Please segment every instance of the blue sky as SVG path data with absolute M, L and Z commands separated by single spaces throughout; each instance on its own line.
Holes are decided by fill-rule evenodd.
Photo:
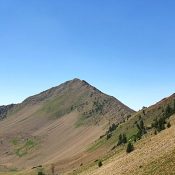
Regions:
M 174 70 L 175 64 L 175 1 L 173 0 L 116 0 L 90 0 L 86 1 L 78 0 L 36 0 L 25 1 L 23 0 L 0 0 L 0 77 L 1 81 L 0 88 L 0 105 L 20 102 L 29 96 L 76 77 L 84 79 L 104 92 L 114 96 L 132 108 L 137 110 L 144 106 L 148 106 L 165 97 L 170 95 L 175 92 Z

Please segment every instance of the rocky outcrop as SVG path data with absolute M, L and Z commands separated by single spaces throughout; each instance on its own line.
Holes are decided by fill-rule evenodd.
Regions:
M 13 104 L 9 104 L 11 105 L 6 105 L 0 106 L 0 120 L 6 117 L 8 113 L 15 105 Z

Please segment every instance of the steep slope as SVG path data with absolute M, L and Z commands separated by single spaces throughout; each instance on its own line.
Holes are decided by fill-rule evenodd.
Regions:
M 13 104 L 9 105 L 0 106 L 0 120 L 4 119 L 7 115 L 8 113 L 8 111 L 13 110 L 11 109 L 15 107 L 15 105 Z
M 133 136 L 138 134 L 138 127 L 137 125 L 142 121 L 143 121 L 145 128 L 148 132 L 153 131 L 156 129 L 151 125 L 154 125 L 155 122 L 161 120 L 159 119 L 164 119 L 167 121 L 170 116 L 175 113 L 175 94 L 174 94 L 169 97 L 165 98 L 157 103 L 147 108 L 148 107 L 143 107 L 143 109 L 139 111 L 132 114 L 132 116 L 127 119 L 127 120 L 117 127 L 117 128 L 114 132 L 112 137 L 108 140 L 107 141 L 108 145 L 110 145 L 115 144 L 118 139 L 119 134 L 126 133 L 128 138 L 129 139 L 133 139 Z M 102 141 L 107 138 L 103 138 L 96 142 L 97 145 L 101 146 L 107 142 Z M 104 143 L 102 145 L 98 143 L 100 142 Z
M 92 159 L 91 155 L 85 152 L 88 146 L 98 138 L 107 130 L 103 129 L 112 122 L 120 123 L 126 119 L 133 111 L 116 99 L 101 92 L 86 82 L 78 79 L 74 79 L 58 86 L 50 89 L 39 94 L 28 98 L 20 104 L 15 105 L 11 108 L 7 109 L 3 116 L 5 119 L 0 122 L 0 139 L 1 143 L 0 152 L 1 159 L 0 160 L 0 167 L 23 169 L 24 168 L 31 168 L 40 164 L 45 165 L 57 162 L 59 163 L 61 171 L 74 167 L 81 159 L 85 159 L 87 161 Z
M 175 119 L 175 116 L 173 116 L 171 122 L 172 123 L 172 127 L 167 129 L 163 131 L 157 135 L 148 135 L 150 136 L 144 138 L 135 144 L 135 149 L 132 153 L 128 154 L 126 153 L 125 149 L 122 150 L 116 154 L 114 152 L 114 156 L 107 160 L 103 161 L 103 166 L 100 168 L 97 167 L 97 165 L 90 167 L 89 169 L 77 174 L 85 175 L 107 175 L 105 174 L 111 175 L 115 174 L 120 175 L 173 175 L 175 171 L 174 162 L 175 164 L 175 127 L 174 123 Z
M 73 111 L 77 111 L 81 117 L 80 120 L 81 120 L 79 124 L 87 123 L 85 122 L 90 119 L 91 121 L 93 120 L 97 122 L 102 119 L 106 117 L 107 120 L 117 120 L 115 121 L 120 122 L 122 121 L 133 111 L 116 99 L 107 95 L 104 94 L 94 87 L 93 87 L 86 82 L 78 79 L 73 79 L 75 80 L 69 81 L 57 87 L 53 88 L 38 95 L 31 97 L 27 99 L 22 103 L 27 104 L 36 104 L 40 103 L 44 101 L 45 103 L 39 112 L 43 113 L 41 115 L 46 114 L 57 118 L 66 114 L 68 114 Z
M 108 140 L 104 137 L 98 140 L 93 147 L 99 149 L 107 146 L 109 149 L 108 155 L 99 157 L 99 158 L 103 160 L 103 167 L 99 168 L 98 169 L 97 164 L 92 164 L 87 167 L 83 169 L 77 170 L 77 172 L 72 174 L 94 174 L 94 175 L 98 174 L 102 175 L 104 174 L 139 175 L 152 175 L 150 174 L 159 175 L 167 175 L 174 174 L 175 169 L 174 168 L 175 158 L 174 154 L 175 150 L 175 93 L 169 97 L 164 99 L 157 103 L 147 108 L 144 108 L 131 116 L 128 120 L 123 123 L 114 131 L 113 130 L 112 136 Z M 126 134 L 129 141 L 134 143 L 135 150 L 129 154 L 126 153 L 126 145 L 118 146 L 114 149 L 110 149 L 117 144 L 119 135 L 124 133 Z M 140 121 L 143 121 L 145 127 L 146 133 L 142 135 L 141 140 L 134 141 L 135 136 L 137 136 L 138 131 L 138 124 L 140 124 Z M 162 123 L 164 127 L 160 131 L 159 128 L 160 122 L 158 122 L 158 128 L 155 127 L 155 121 L 163 121 L 160 119 L 165 119 L 166 123 L 164 122 Z M 170 128 L 168 128 L 167 123 L 170 122 Z M 108 159 L 105 157 L 110 157 Z M 155 130 L 157 131 L 155 134 Z
M 57 118 L 69 113 L 73 111 L 76 111 L 81 115 L 82 125 L 84 120 L 92 119 L 97 122 L 103 118 L 105 118 L 110 121 L 111 120 L 115 120 L 116 122 L 120 122 L 124 121 L 127 117 L 134 110 L 132 110 L 113 97 L 107 95 L 101 92 L 97 89 L 86 82 L 78 79 L 73 79 L 75 80 L 68 81 L 56 87 L 50 89 L 41 93 L 30 97 L 25 100 L 20 104 L 14 105 L 4 106 L 6 109 L 3 115 L 4 117 L 9 115 L 9 116 L 15 113 L 26 107 L 32 107 L 36 105 L 40 105 L 43 107 L 37 111 L 37 115 L 45 115 Z M 107 113 L 107 118 L 106 116 Z
M 157 103 L 147 108 L 146 107 L 139 111 L 140 112 L 135 113 L 135 115 L 133 116 L 140 118 L 140 117 L 144 120 L 146 125 L 150 125 L 153 121 L 153 120 L 157 119 L 161 117 L 163 117 L 167 114 L 165 113 L 173 113 L 173 111 L 175 108 L 175 94 L 172 94 L 172 95 L 168 97 L 163 99 Z

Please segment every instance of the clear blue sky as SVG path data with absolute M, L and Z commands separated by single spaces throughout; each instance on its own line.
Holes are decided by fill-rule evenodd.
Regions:
M 175 5 L 175 0 L 90 0 L 86 1 L 78 0 L 10 0 L 0 0 L 0 101 L 0 105 L 20 102 L 29 96 L 76 77 L 84 79 L 104 92 L 114 96 L 132 108 L 136 110 L 144 106 L 148 106 L 163 98 L 175 92 Z

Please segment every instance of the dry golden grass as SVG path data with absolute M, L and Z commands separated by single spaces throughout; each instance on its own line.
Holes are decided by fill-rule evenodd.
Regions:
M 97 165 L 91 167 L 86 171 L 85 171 L 79 174 L 84 175 L 171 175 L 175 174 L 175 170 L 174 166 L 175 160 L 175 126 L 173 125 L 172 127 L 163 131 L 157 135 L 147 137 L 138 142 L 135 146 L 135 150 L 132 153 L 128 154 L 124 151 L 119 154 L 117 154 L 112 157 L 106 161 L 103 162 L 103 166 L 100 168 L 97 167 Z M 174 121 L 175 115 L 172 119 L 171 123 L 173 124 L 175 120 Z

